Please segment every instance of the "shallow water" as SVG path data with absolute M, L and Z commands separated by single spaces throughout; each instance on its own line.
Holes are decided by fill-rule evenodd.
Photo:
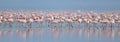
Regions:
M 4 23 L 0 24 L 0 42 L 120 42 L 120 26 L 117 24 L 113 24 L 113 26 L 107 25 L 102 26 L 102 24 L 92 25 L 94 24 L 88 24 L 90 25 L 84 24 L 74 24 L 70 25 L 66 24 L 49 24 L 49 25 L 45 23 L 41 24 L 43 25 L 36 23 L 32 23 L 31 27 L 29 24 L 24 23 L 22 27 L 22 24 L 20 23 L 15 23 L 17 22 L 13 23 L 11 24 L 13 25 L 9 25 Z M 88 11 L 92 11 L 90 10 L 97 12 L 112 11 L 116 11 L 120 10 L 120 0 L 96 0 L 98 1 L 92 0 L 1 0 L 0 3 L 0 11 L 7 10 L 7 9 L 9 10 L 11 9 L 15 11 L 24 10 L 32 10 L 32 11 L 36 10 L 40 11 L 38 10 L 48 10 L 52 11 L 61 10 L 77 10 Z
M 56 25 L 50 25 L 48 28 L 47 24 L 42 24 L 40 27 L 40 24 L 34 23 L 30 26 L 32 26 L 30 29 L 28 24 L 24 24 L 24 26 L 22 27 L 19 26 L 22 24 L 18 23 L 13 23 L 11 27 L 7 24 L 3 23 L 0 25 L 1 29 L 0 27 L 0 42 L 119 42 L 120 40 L 120 28 L 115 25 L 112 27 L 111 27 L 104 25 L 107 27 L 100 27 L 100 25 L 97 25 L 97 27 L 93 26 L 94 27 L 90 26 L 92 24 L 89 24 L 89 26 L 87 26 L 84 24 L 79 25 L 75 24 L 72 25 L 74 26 L 67 26 L 66 24 L 62 24 L 63 26 L 61 27 L 55 24 Z

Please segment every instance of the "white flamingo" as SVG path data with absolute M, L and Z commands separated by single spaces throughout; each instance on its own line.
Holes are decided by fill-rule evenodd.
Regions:
M 32 27 L 32 23 L 35 21 L 31 18 L 27 19 L 29 20 L 26 20 L 29 25 L 30 23 L 30 29 Z
M 2 23 L 3 16 L 0 16 L 0 23 Z
M 18 22 L 23 24 L 19 27 L 24 26 L 24 23 L 27 23 L 27 20 L 26 19 L 17 19 L 17 23 Z
M 65 22 L 69 24 L 67 25 L 74 27 L 72 26 L 73 20 L 71 19 L 67 18 L 66 17 Z

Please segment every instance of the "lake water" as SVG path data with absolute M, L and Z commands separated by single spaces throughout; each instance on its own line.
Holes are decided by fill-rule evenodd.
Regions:
M 98 25 L 92 24 L 88 24 L 90 25 L 84 24 L 80 24 L 82 25 L 76 24 L 50 24 L 48 25 L 47 23 L 43 23 L 42 25 L 38 23 L 32 23 L 32 25 L 27 24 L 23 24 L 23 27 L 21 23 L 15 23 L 17 22 L 13 23 L 11 24 L 13 25 L 9 25 L 4 23 L 0 24 L 0 42 L 120 42 L 120 25 L 116 24 L 113 24 L 113 26 L 108 25 L 96 24 Z M 18 11 L 23 10 L 32 11 L 36 10 L 37 11 L 42 10 L 57 11 L 66 10 L 70 11 L 74 10 L 89 11 L 99 12 L 110 11 L 119 11 L 120 9 L 120 0 L 0 0 L 0 11 L 9 10 Z
M 98 27 L 95 27 L 95 25 L 93 27 L 90 23 L 89 26 L 86 26 L 86 24 L 80 24 L 82 25 L 76 24 L 69 25 L 65 24 L 62 24 L 62 26 L 58 25 L 59 24 L 55 25 L 57 24 L 53 25 L 49 25 L 49 26 L 48 28 L 48 24 L 43 24 L 41 25 L 37 23 L 33 23 L 30 27 L 28 24 L 24 24 L 24 26 L 20 26 L 22 25 L 19 23 L 13 23 L 11 26 L 7 24 L 4 23 L 0 24 L 0 42 L 119 42 L 120 40 L 120 29 L 118 24 L 114 24 L 112 27 L 108 25 L 105 25 L 104 27 L 100 25 L 101 24 L 96 25 Z

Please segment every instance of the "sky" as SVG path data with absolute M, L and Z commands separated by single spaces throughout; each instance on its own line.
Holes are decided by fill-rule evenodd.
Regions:
M 6 9 L 19 10 L 25 9 L 26 10 L 120 10 L 120 0 L 0 0 L 0 10 Z

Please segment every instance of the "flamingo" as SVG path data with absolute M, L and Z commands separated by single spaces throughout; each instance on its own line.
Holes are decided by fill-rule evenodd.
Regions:
M 36 22 L 41 24 L 41 27 L 43 22 L 44 17 L 42 16 L 38 16 L 36 20 L 35 19 Z
M 40 23 L 42 23 L 44 18 L 43 14 L 39 16 L 38 17 L 37 21 Z
M 25 23 L 27 23 L 27 20 L 25 19 L 17 19 L 17 22 L 22 23 L 22 24 L 20 27 L 25 25 L 22 25 Z
M 96 27 L 98 26 L 95 26 L 99 23 L 97 19 L 93 19 L 92 22 L 92 24 Z
M 30 23 L 30 24 L 36 21 L 40 23 L 42 23 L 45 19 L 45 22 L 52 24 L 54 23 L 58 24 L 67 23 L 71 25 L 75 23 L 77 23 L 81 24 L 83 22 L 87 24 L 92 24 L 90 23 L 97 24 L 101 23 L 104 24 L 111 24 L 112 27 L 112 24 L 116 24 L 114 23 L 119 24 L 120 22 L 120 20 L 119 13 L 108 12 L 104 13 L 106 12 L 100 13 L 99 14 L 92 11 L 88 12 L 83 12 L 79 10 L 77 12 L 65 11 L 61 12 L 51 11 L 46 12 L 40 11 L 39 15 L 40 13 L 40 16 L 38 16 L 38 12 L 34 11 L 35 12 L 23 11 L 15 12 L 7 10 L 7 11 L 0 12 L 0 23 L 6 23 L 21 22 L 22 21 L 24 23 Z M 43 16 L 43 14 L 47 14 L 47 16 Z
M 46 16 L 46 19 L 45 19 L 48 24 L 48 28 L 49 26 L 49 25 L 54 19 L 53 15 L 50 14 Z
M 91 19 L 85 18 L 83 20 L 87 27 L 88 26 L 89 27 L 88 25 L 91 21 Z
M 25 20 L 28 21 L 26 22 L 30 24 L 30 29 L 32 27 L 32 23 L 35 21 L 31 18 L 27 19 L 29 20 Z
M 112 28 L 112 24 L 115 24 L 115 20 L 114 19 L 110 19 L 109 22 L 111 24 L 111 28 Z
M 100 23 L 107 25 L 109 22 L 109 20 L 107 19 L 102 19 L 104 20 L 100 20 Z M 102 24 L 102 26 L 103 26 L 103 25 Z
M 73 20 L 72 19 L 66 18 L 65 21 L 66 23 L 67 21 L 68 25 L 74 27 L 72 26 Z
M 14 22 L 14 19 L 12 18 L 8 18 L 7 21 L 9 24 L 11 28 L 12 24 L 10 24 Z
M 2 23 L 3 16 L 0 16 L 0 23 Z
M 60 22 L 60 17 L 57 15 L 53 15 L 54 19 L 50 22 L 53 24 L 59 24 Z M 56 26 L 55 25 L 55 27 L 56 27 Z
M 63 15 L 61 15 L 59 19 L 59 21 L 61 25 L 60 25 L 62 28 L 62 24 L 66 23 L 65 22 L 66 17 Z
M 118 28 L 119 27 L 120 21 L 119 19 L 114 22 L 118 24 Z
M 8 23 L 11 28 L 12 26 L 13 21 L 14 23 L 14 15 L 12 14 L 8 14 L 9 16 L 5 18 L 7 19 L 6 23 Z

